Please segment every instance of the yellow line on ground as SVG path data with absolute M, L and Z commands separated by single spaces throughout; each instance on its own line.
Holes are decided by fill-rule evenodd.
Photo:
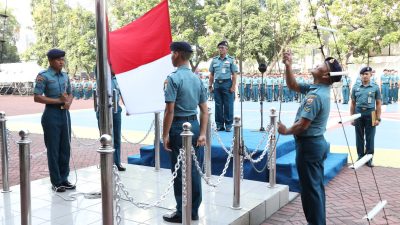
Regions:
M 400 168 L 400 149 L 393 149 L 375 148 L 374 153 L 373 164 L 376 166 L 391 167 L 396 168 Z M 348 149 L 347 146 L 334 146 L 330 145 L 330 151 L 334 153 L 348 153 Z M 352 157 L 353 157 L 354 162 L 358 158 L 355 145 L 350 147 Z M 349 155 L 348 160 L 348 162 L 351 163 L 351 160 Z

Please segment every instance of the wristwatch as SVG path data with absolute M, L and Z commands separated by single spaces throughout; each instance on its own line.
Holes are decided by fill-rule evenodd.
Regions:
M 381 122 L 381 118 L 376 119 L 380 122 Z

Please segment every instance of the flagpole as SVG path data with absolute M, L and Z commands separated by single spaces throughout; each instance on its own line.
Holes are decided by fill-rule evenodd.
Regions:
M 108 59 L 108 43 L 107 36 L 108 38 L 107 9 L 106 0 L 96 0 L 95 10 L 96 14 L 96 19 L 97 59 L 97 79 L 98 95 L 99 124 L 100 132 L 102 136 L 101 141 L 102 146 L 97 150 L 100 154 L 101 184 L 102 208 L 102 215 L 103 225 L 113 225 L 114 221 L 113 208 L 114 210 L 113 193 L 113 175 L 112 171 L 113 163 L 113 155 L 114 149 L 112 143 L 112 117 L 111 96 L 112 98 L 111 88 L 110 69 Z

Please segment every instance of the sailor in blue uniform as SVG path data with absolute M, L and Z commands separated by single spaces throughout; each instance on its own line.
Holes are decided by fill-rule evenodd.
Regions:
M 65 192 L 66 189 L 75 189 L 75 185 L 70 183 L 68 180 L 70 170 L 69 166 L 70 154 L 71 124 L 69 110 L 73 99 L 69 77 L 66 73 L 62 71 L 65 62 L 64 60 L 65 52 L 58 49 L 51 49 L 47 54 L 50 65 L 47 70 L 40 72 L 37 77 L 34 92 L 34 101 L 46 105 L 41 121 L 44 134 L 44 140 L 47 150 L 48 166 L 53 190 L 57 192 Z
M 270 74 L 268 75 L 267 76 L 265 80 L 266 88 L 266 92 L 267 100 L 268 102 L 272 102 L 273 98 L 273 87 L 274 79 Z
M 397 102 L 398 101 L 398 97 L 399 93 L 398 94 L 400 78 L 398 72 L 399 71 L 395 71 L 394 70 L 392 79 L 393 89 L 393 102 Z
M 342 76 L 342 83 L 343 85 L 342 90 L 343 100 L 343 104 L 348 104 L 350 95 L 351 83 L 351 78 L 348 76 Z
M 182 125 L 185 121 L 191 123 L 193 136 L 192 143 L 198 159 L 200 160 L 199 153 L 199 147 L 204 146 L 206 141 L 206 130 L 208 118 L 208 109 L 207 104 L 206 91 L 201 81 L 191 70 L 189 66 L 189 60 L 193 51 L 190 45 L 185 42 L 173 42 L 170 46 L 172 53 L 172 63 L 174 67 L 178 67 L 176 71 L 169 75 L 164 84 L 165 102 L 166 104 L 163 123 L 163 143 L 165 150 L 170 151 L 171 165 L 171 171 L 175 171 L 173 166 L 177 163 L 177 158 L 182 147 L 182 139 L 181 134 L 183 130 Z M 194 162 L 192 162 L 192 220 L 199 220 L 198 211 L 199 207 L 202 200 L 201 179 L 199 172 L 197 170 Z M 175 212 L 169 215 L 164 215 L 163 219 L 168 222 L 178 223 L 182 223 L 182 177 L 180 168 L 174 182 L 174 193 L 177 205 Z M 200 125 L 197 118 L 197 107 L 200 107 Z
M 301 197 L 303 209 L 308 224 L 317 225 L 326 225 L 325 199 L 324 182 L 324 161 L 327 156 L 329 148 L 324 136 L 329 115 L 330 109 L 330 85 L 334 82 L 340 81 L 341 76 L 330 77 L 330 72 L 342 71 L 338 61 L 330 57 L 311 71 L 314 78 L 314 84 L 298 84 L 295 79 L 292 68 L 292 56 L 290 52 L 284 52 L 283 62 L 286 67 L 286 81 L 289 88 L 301 93 L 306 93 L 306 97 L 302 102 L 298 110 L 294 124 L 289 128 L 279 122 L 278 125 L 278 133 L 285 135 L 294 135 L 296 146 L 296 164 L 299 176 L 301 191 Z
M 390 82 L 390 77 L 389 73 L 387 69 L 384 69 L 383 73 L 384 73 L 381 77 L 381 85 L 382 95 L 383 105 L 387 105 L 389 102 L 390 92 L 389 94 Z
M 357 149 L 358 159 L 362 158 L 366 154 L 374 154 L 374 139 L 376 130 L 376 126 L 380 125 L 381 117 L 381 107 L 382 103 L 381 98 L 381 94 L 379 88 L 375 83 L 371 83 L 372 73 L 371 75 L 372 67 L 365 67 L 361 69 L 360 74 L 362 83 L 353 87 L 351 96 L 350 115 L 361 113 L 361 117 L 357 119 L 352 123 L 355 127 L 356 139 L 356 145 Z M 372 167 L 372 158 L 367 164 L 368 166 Z
M 228 43 L 225 41 L 221 41 L 217 46 L 219 51 L 219 55 L 213 58 L 209 68 L 210 73 L 209 86 L 210 92 L 214 92 L 215 106 L 215 120 L 218 131 L 227 130 L 225 131 L 230 132 L 232 128 L 233 120 L 234 106 L 233 108 L 234 100 L 234 94 L 236 87 L 236 75 L 238 71 L 234 58 L 227 54 L 228 48 Z

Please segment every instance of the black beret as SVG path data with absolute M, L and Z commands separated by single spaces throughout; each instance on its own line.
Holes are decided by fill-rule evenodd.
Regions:
M 222 42 L 218 43 L 217 47 L 224 46 L 228 47 L 228 42 L 226 41 L 220 41 Z
M 360 70 L 360 74 L 364 74 L 366 72 L 371 72 L 374 70 L 370 67 L 365 67 Z
M 332 57 L 329 57 L 325 59 L 325 61 L 329 67 L 330 72 L 341 72 L 342 70 L 342 68 L 339 63 L 336 59 Z
M 47 54 L 48 59 L 56 59 L 62 57 L 66 56 L 65 55 L 65 51 L 58 49 L 52 49 L 48 51 Z
M 192 48 L 190 44 L 186 42 L 172 42 L 170 45 L 170 47 L 171 51 L 182 52 L 193 52 Z

